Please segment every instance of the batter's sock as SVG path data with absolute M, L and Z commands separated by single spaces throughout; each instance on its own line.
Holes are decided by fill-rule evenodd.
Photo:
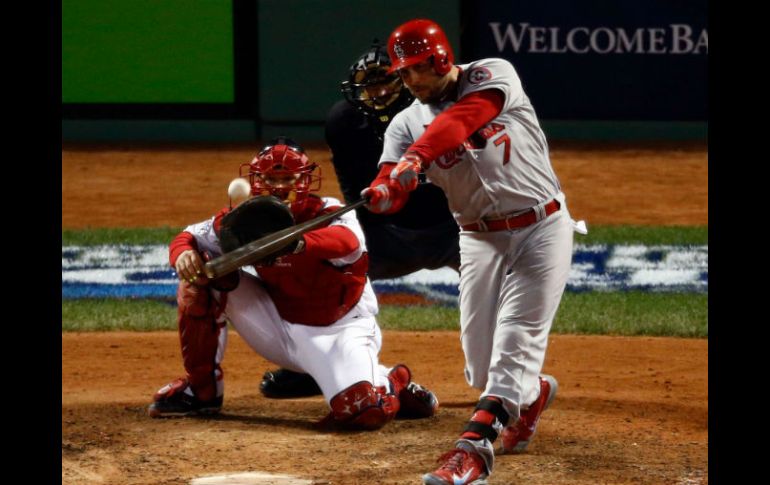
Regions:
M 492 396 L 487 396 L 480 399 L 469 422 L 464 429 L 461 435 L 461 439 L 467 439 L 478 440 L 486 437 L 490 442 L 494 442 L 498 435 L 508 422 L 509 416 L 502 406 L 502 399 Z

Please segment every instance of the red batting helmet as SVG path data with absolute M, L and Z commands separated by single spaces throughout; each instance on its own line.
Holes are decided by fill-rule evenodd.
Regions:
M 444 32 L 438 24 L 428 19 L 416 19 L 404 23 L 393 31 L 388 40 L 388 53 L 392 64 L 388 73 L 422 62 L 432 57 L 434 68 L 437 74 L 442 75 L 448 73 L 453 65 L 454 57 L 451 46 Z
M 320 168 L 314 163 L 310 162 L 303 148 L 291 139 L 282 136 L 275 139 L 262 148 L 257 156 L 250 163 L 241 165 L 241 177 L 244 168 L 248 166 L 248 174 L 252 196 L 265 195 L 273 195 L 292 205 L 292 209 L 298 209 L 304 202 L 310 192 L 319 191 L 321 183 Z M 318 174 L 313 173 L 316 168 L 320 169 Z

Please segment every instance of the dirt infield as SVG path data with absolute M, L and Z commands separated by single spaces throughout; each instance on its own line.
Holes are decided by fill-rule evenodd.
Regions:
M 374 433 L 320 433 L 313 424 L 327 412 L 321 397 L 278 401 L 263 398 L 257 389 L 260 375 L 272 365 L 254 354 L 233 331 L 224 364 L 226 396 L 223 415 L 216 419 L 172 418 L 153 421 L 144 414 L 150 397 L 159 386 L 182 373 L 177 337 L 174 332 L 150 333 L 63 334 L 62 369 L 63 483 L 181 484 L 205 474 L 260 470 L 290 474 L 336 484 L 392 484 L 419 483 L 419 475 L 432 469 L 436 456 L 449 447 L 468 418 L 478 396 L 462 379 L 463 360 L 457 332 L 408 333 L 384 332 L 383 363 L 405 362 L 412 368 L 416 381 L 432 386 L 442 402 L 439 415 L 425 420 L 397 421 Z M 683 484 L 706 483 L 708 431 L 707 418 L 707 341 L 701 340 L 649 338 L 619 338 L 552 335 L 545 370 L 560 378 L 559 394 L 541 421 L 537 437 L 525 455 L 499 457 L 491 481 L 496 484 Z
M 238 165 L 251 161 L 255 146 L 229 146 L 165 147 L 66 146 L 62 153 L 62 228 L 107 227 L 152 227 L 163 226 L 182 227 L 209 217 L 219 208 L 227 204 L 227 185 L 238 173 Z M 572 215 L 586 220 L 588 224 L 687 225 L 706 225 L 708 221 L 708 150 L 704 143 L 661 143 L 638 145 L 634 147 L 575 143 L 552 145 L 551 154 L 555 170 L 561 181 Z M 321 147 L 308 149 L 311 160 L 320 164 L 324 178 L 321 194 L 341 198 L 328 150 Z
M 419 475 L 434 468 L 434 460 L 452 444 L 470 414 L 478 395 L 462 378 L 463 361 L 458 332 L 401 332 L 385 331 L 382 358 L 384 364 L 406 363 L 412 368 L 416 380 L 437 392 L 442 406 L 437 416 L 426 420 L 395 422 L 373 433 L 326 433 L 316 430 L 313 423 L 327 412 L 322 398 L 275 401 L 262 398 L 257 388 L 261 373 L 275 366 L 252 353 L 234 331 L 223 363 L 227 392 L 222 416 L 212 419 L 149 419 L 144 412 L 155 389 L 183 373 L 176 333 L 62 333 L 62 484 L 187 485 L 194 477 L 218 473 L 260 471 L 290 474 L 328 484 L 389 484 L 420 483 Z M 544 416 L 535 439 L 525 455 L 499 457 L 490 484 L 708 484 L 708 343 L 705 339 L 623 338 L 552 335 L 544 369 L 560 379 L 559 395 Z M 253 157 L 254 147 L 100 147 L 66 146 L 62 153 L 62 228 L 181 226 L 206 218 L 227 202 L 226 189 L 239 164 Z M 554 144 L 551 153 L 574 217 L 596 224 L 698 225 L 708 222 L 708 161 L 706 144 L 659 144 L 633 147 Z M 340 196 L 327 152 L 318 146 L 309 152 L 326 174 L 323 194 Z

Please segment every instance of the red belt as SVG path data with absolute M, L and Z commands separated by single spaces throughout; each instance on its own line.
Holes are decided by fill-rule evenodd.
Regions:
M 473 223 L 461 226 L 462 230 L 469 231 L 475 231 L 488 232 L 522 228 L 537 222 L 537 214 L 535 209 L 531 209 L 524 213 L 504 219 L 486 220 L 481 223 Z M 560 204 L 555 198 L 544 206 L 545 215 L 544 218 L 559 210 Z

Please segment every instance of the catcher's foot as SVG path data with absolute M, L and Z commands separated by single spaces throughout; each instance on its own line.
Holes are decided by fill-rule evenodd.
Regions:
M 210 415 L 219 413 L 221 409 L 223 401 L 223 396 L 219 396 L 209 401 L 200 401 L 193 393 L 186 378 L 179 378 L 164 386 L 155 394 L 153 403 L 149 406 L 148 411 L 149 416 L 153 418 L 172 416 L 203 415 Z
M 429 417 L 434 415 L 438 409 L 439 403 L 435 394 L 426 388 L 416 383 L 411 381 L 411 371 L 405 364 L 399 364 L 390 369 L 388 376 L 394 394 L 398 396 L 400 407 L 396 417 L 403 419 L 416 419 Z
M 307 397 L 320 395 L 321 391 L 313 377 L 308 374 L 301 373 L 282 368 L 271 371 L 267 371 L 263 376 L 260 386 L 261 393 L 266 397 L 275 399 Z
M 527 447 L 535 434 L 536 428 L 543 411 L 548 408 L 555 397 L 558 387 L 556 379 L 552 376 L 543 374 L 540 378 L 540 394 L 536 401 L 526 410 L 521 411 L 520 418 L 513 424 L 505 427 L 501 434 L 500 447 L 498 450 L 498 454 L 515 453 L 522 453 Z

